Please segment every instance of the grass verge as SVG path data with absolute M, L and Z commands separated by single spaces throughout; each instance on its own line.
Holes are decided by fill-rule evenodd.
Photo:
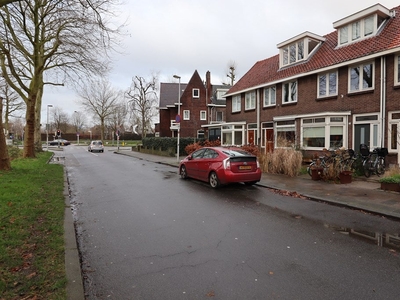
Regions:
M 63 195 L 64 183 L 63 167 L 60 165 L 47 163 L 51 156 L 52 152 L 42 152 L 37 154 L 37 159 L 16 159 L 11 162 L 12 171 L 0 171 L 0 299 L 66 299 L 66 287 L 63 222 L 64 218 L 64 199 Z

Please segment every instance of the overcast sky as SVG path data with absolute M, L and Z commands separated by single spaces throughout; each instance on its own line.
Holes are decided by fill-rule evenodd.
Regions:
M 172 78 L 174 74 L 181 76 L 181 82 L 186 84 L 196 69 L 204 81 L 206 71 L 211 71 L 211 80 L 213 84 L 220 84 L 227 81 L 228 64 L 235 61 L 237 81 L 258 61 L 278 54 L 277 44 L 307 31 L 323 36 L 333 31 L 334 22 L 378 3 L 376 0 L 353 1 L 345 0 L 328 1 L 314 0 L 245 0 L 155 0 L 139 1 L 125 0 L 125 4 L 119 8 L 122 12 L 120 22 L 126 19 L 128 24 L 124 30 L 123 49 L 124 54 L 116 54 L 114 68 L 109 78 L 115 88 L 125 90 L 130 86 L 132 76 L 148 77 L 154 72 L 159 73 L 159 82 L 178 82 Z M 59 107 L 70 115 L 75 111 L 83 110 L 78 103 L 78 96 L 67 87 L 61 88 L 46 88 L 43 100 L 42 116 L 45 115 L 47 104 Z M 399 0 L 381 0 L 380 4 L 390 9 L 400 5 Z

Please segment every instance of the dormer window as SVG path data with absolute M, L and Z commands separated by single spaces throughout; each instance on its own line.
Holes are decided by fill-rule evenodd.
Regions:
M 325 40 L 324 38 L 309 32 L 304 33 L 284 42 L 277 45 L 280 51 L 280 67 L 283 67 L 300 62 L 308 59 L 309 57 L 321 42 Z
M 384 24 L 386 20 L 390 17 L 390 11 L 381 5 L 377 4 L 360 12 L 338 21 L 333 24 L 334 28 L 338 30 L 338 44 L 339 46 L 348 44 L 354 42 L 376 35 Z

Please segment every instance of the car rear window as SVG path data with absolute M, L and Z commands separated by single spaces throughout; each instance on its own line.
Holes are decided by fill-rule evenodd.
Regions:
M 225 150 L 222 152 L 231 157 L 250 156 L 254 156 L 252 154 L 248 152 L 243 150 L 244 151 L 238 150 Z

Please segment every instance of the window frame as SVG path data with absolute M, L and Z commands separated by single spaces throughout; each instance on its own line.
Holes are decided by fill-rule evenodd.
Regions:
M 190 120 L 190 110 L 183 110 L 183 120 Z
M 293 80 L 295 81 L 290 81 L 282 83 L 282 105 L 297 103 L 298 99 L 298 84 L 297 80 Z M 295 85 L 296 91 L 295 95 L 296 95 L 295 99 L 291 100 L 289 99 L 293 97 L 289 97 L 287 101 L 285 101 L 286 90 L 285 86 L 288 85 L 288 92 L 292 90 L 292 87 L 294 83 Z
M 200 110 L 200 116 L 199 116 L 201 121 L 206 121 L 207 119 L 207 114 L 206 110 Z
M 337 96 L 338 94 L 338 79 L 339 81 L 338 74 L 338 70 L 334 70 L 336 71 L 331 71 L 323 73 L 318 74 L 317 77 L 317 98 L 324 98 L 328 97 Z M 321 86 L 321 82 L 320 81 L 322 76 L 325 76 L 330 79 L 325 81 L 325 94 L 323 95 L 321 95 L 321 89 L 320 91 Z M 331 94 L 330 92 L 331 88 L 331 83 L 330 76 L 333 74 L 335 74 L 335 92 Z
M 356 93 L 366 91 L 374 90 L 375 88 L 375 62 L 373 61 L 369 61 L 355 65 L 349 66 L 348 69 L 348 92 L 351 93 Z M 364 88 L 364 72 L 359 72 L 358 79 L 358 89 L 353 90 L 352 87 L 353 87 L 352 78 L 352 70 L 359 68 L 359 70 L 364 70 L 365 66 L 368 66 L 366 65 L 371 65 L 371 74 L 372 80 L 371 87 Z
M 395 86 L 399 86 L 400 84 L 400 52 L 395 54 L 394 73 L 394 84 Z
M 388 113 L 388 131 L 387 135 L 388 137 L 388 151 L 391 152 L 397 153 L 400 147 L 400 117 L 393 118 L 393 115 L 400 115 L 400 111 L 393 111 Z M 396 138 L 395 143 L 396 141 L 396 148 L 392 147 L 392 130 L 391 132 L 392 126 L 396 126 Z
M 241 112 L 241 95 L 234 95 L 232 98 L 232 110 L 233 114 L 235 112 Z
M 245 110 L 254 110 L 256 107 L 256 92 L 254 91 L 250 91 L 245 93 Z
M 193 88 L 192 91 L 192 96 L 195 100 L 196 99 L 200 98 L 200 89 L 196 88 Z
M 263 93 L 263 98 L 264 96 L 263 103 L 263 107 L 267 107 L 276 106 L 276 86 L 274 85 L 275 86 L 271 86 L 264 88 Z M 267 96 L 268 93 L 268 98 Z M 272 102 L 273 99 L 273 104 Z M 268 99 L 268 103 L 267 101 Z

